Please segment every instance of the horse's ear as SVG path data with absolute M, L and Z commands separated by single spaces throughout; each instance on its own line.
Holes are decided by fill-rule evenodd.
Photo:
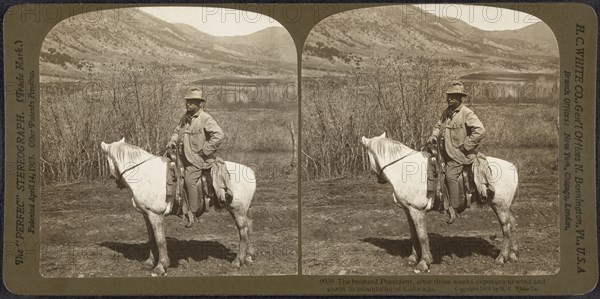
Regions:
M 125 142 L 125 138 L 123 137 L 122 139 L 117 142 L 121 143 L 124 143 Z
M 106 152 L 108 147 L 108 145 L 106 143 L 102 142 L 101 141 L 101 146 L 102 150 Z
M 387 138 L 387 131 L 383 131 L 385 132 L 379 137 L 383 138 Z
M 366 137 L 362 136 L 361 141 L 362 145 L 365 147 L 367 146 L 368 142 L 369 141 Z

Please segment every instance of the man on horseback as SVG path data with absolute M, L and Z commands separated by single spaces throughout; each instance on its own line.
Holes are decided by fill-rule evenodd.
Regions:
M 463 83 L 457 82 L 453 82 L 446 92 L 447 97 L 446 99 L 448 106 L 443 112 L 440 119 L 434 127 L 432 135 L 428 138 L 428 143 L 437 145 L 440 138 L 439 147 L 446 164 L 445 173 L 445 182 L 447 187 L 448 195 L 445 199 L 451 202 L 458 202 L 459 198 L 459 178 L 464 166 L 471 164 L 477 155 L 476 149 L 479 145 L 485 133 L 485 128 L 474 112 L 462 104 L 462 99 L 468 95 L 464 91 Z M 456 212 L 452 206 L 445 200 L 444 205 L 447 209 L 450 218 L 447 223 L 453 223 L 456 217 Z
M 204 111 L 206 103 L 206 99 L 202 96 L 202 91 L 193 87 L 184 97 L 186 104 L 186 112 L 180 121 L 167 145 L 168 148 L 174 149 L 178 147 L 181 149 L 183 166 L 185 167 L 184 185 L 188 200 L 189 207 L 186 215 L 189 222 L 185 227 L 191 227 L 196 220 L 194 213 L 198 211 L 198 200 L 201 195 L 202 189 L 198 190 L 198 182 L 203 175 L 210 175 L 211 168 L 216 158 L 214 154 L 223 140 L 224 134 L 222 130 L 215 120 L 209 114 Z

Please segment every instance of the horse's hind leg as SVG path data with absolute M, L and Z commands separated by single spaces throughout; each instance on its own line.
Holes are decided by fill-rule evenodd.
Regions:
M 248 226 L 247 241 L 247 251 L 246 262 L 249 263 L 253 263 L 253 258 L 257 257 L 255 255 L 255 251 L 254 244 L 253 244 L 251 236 L 253 232 L 253 221 L 247 215 L 246 217 Z
M 513 217 L 508 207 L 503 206 L 499 206 L 493 203 L 492 202 L 491 206 L 497 216 L 502 229 L 503 234 L 503 238 L 500 253 L 496 259 L 496 264 L 504 264 L 509 259 L 509 255 L 511 252 L 511 245 L 514 245 L 512 241 L 512 233 L 513 229 L 511 223 L 516 221 L 511 221 Z
M 239 246 L 237 255 L 235 259 L 232 264 L 236 266 L 240 266 L 246 263 L 252 263 L 252 259 L 250 255 L 247 255 L 248 252 L 253 253 L 254 249 L 249 246 L 248 245 L 249 238 L 252 222 L 245 214 L 238 211 L 233 210 L 229 210 L 230 213 L 235 220 L 239 235 Z
M 148 240 L 149 252 L 149 256 L 146 261 L 143 262 L 143 265 L 152 268 L 156 265 L 157 259 L 155 258 L 159 256 L 158 251 L 158 249 L 154 235 L 154 230 L 147 214 L 144 213 L 143 215 L 147 230 L 148 234 L 149 242 Z
M 414 266 L 418 263 L 419 259 L 418 255 L 417 250 L 420 246 L 415 227 L 414 221 L 411 216 L 408 209 L 404 209 L 405 213 L 406 213 L 407 221 L 409 225 L 410 231 L 411 247 L 412 251 L 410 255 L 407 259 L 407 262 L 408 266 Z
M 511 262 L 517 262 L 519 253 L 518 244 L 516 233 L 516 220 L 514 216 L 510 210 L 509 209 L 510 218 L 511 240 L 511 245 L 510 252 L 508 257 Z
M 163 217 L 152 212 L 148 212 L 148 217 L 154 232 L 154 237 L 156 241 L 157 248 L 158 254 L 158 262 L 155 267 L 152 271 L 152 275 L 158 275 L 160 276 L 165 275 L 167 269 L 170 264 L 170 262 L 167 251 L 167 246 L 164 229 L 164 221 Z

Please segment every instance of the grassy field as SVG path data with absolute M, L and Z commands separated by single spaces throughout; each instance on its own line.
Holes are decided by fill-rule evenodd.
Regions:
M 226 136 L 221 148 L 222 151 L 249 152 L 272 152 L 293 151 L 290 126 L 294 126 L 294 132 L 298 132 L 297 125 L 298 117 L 297 106 L 285 107 L 280 107 L 275 109 L 267 108 L 255 108 L 248 106 L 249 107 L 236 108 L 232 109 L 222 108 L 209 109 L 208 113 L 212 115 L 222 128 Z

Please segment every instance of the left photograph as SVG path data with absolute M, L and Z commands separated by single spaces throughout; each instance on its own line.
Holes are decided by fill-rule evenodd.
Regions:
M 128 277 L 165 276 L 173 277 L 255 275 L 297 275 L 298 224 L 297 151 L 298 113 L 296 48 L 290 35 L 278 22 L 264 15 L 248 11 L 203 7 L 136 7 L 123 9 L 101 10 L 72 16 L 58 23 L 46 36 L 40 54 L 40 92 L 41 164 L 40 273 L 45 278 Z

